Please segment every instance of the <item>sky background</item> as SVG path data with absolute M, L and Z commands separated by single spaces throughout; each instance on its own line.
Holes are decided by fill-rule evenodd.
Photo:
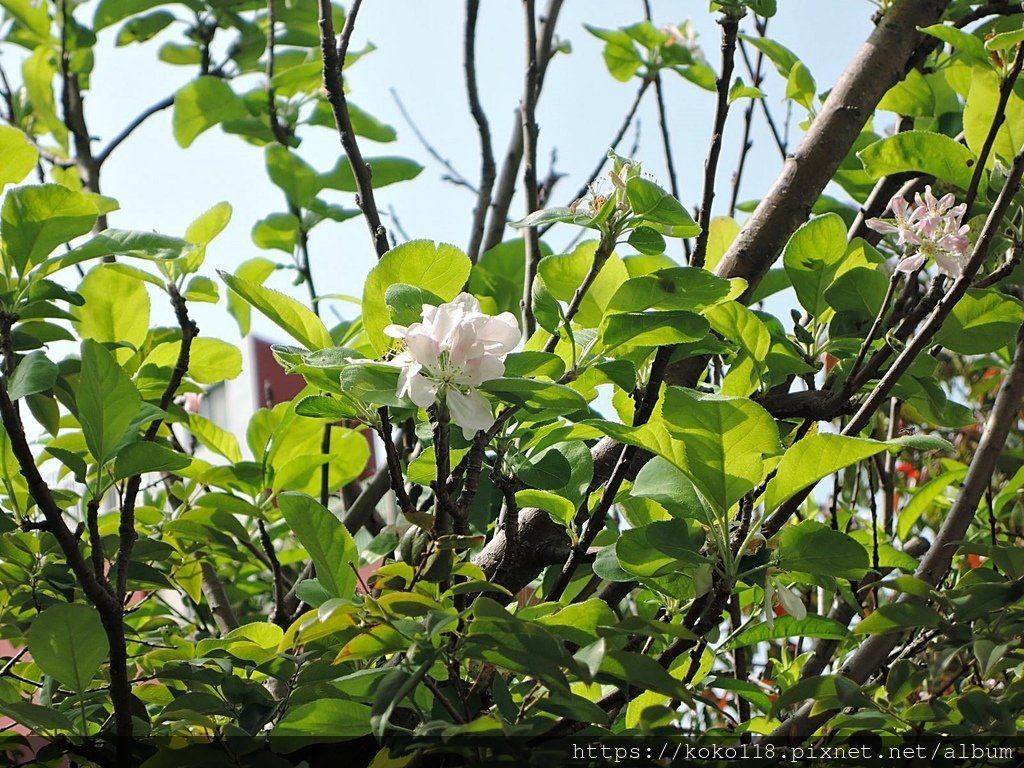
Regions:
M 402 117 L 390 91 L 395 89 L 422 133 L 469 181 L 478 182 L 479 139 L 467 106 L 462 69 L 463 3 L 452 0 L 365 0 L 351 45 L 355 51 L 372 42 L 378 48 L 346 71 L 350 101 L 398 129 L 398 140 L 387 145 L 361 140 L 363 155 L 405 155 L 425 167 L 418 179 L 379 190 L 376 200 L 383 211 L 394 209 L 406 234 L 466 246 L 475 196 L 441 179 L 448 172 L 429 157 Z M 266 214 L 286 210 L 282 194 L 266 178 L 262 150 L 212 128 L 186 150 L 177 147 L 171 133 L 170 109 L 150 119 L 118 149 L 103 170 L 103 192 L 120 200 L 121 210 L 111 215 L 110 226 L 181 234 L 194 217 L 222 199 L 234 205 L 234 216 L 227 230 L 211 246 L 203 273 L 212 275 L 215 268 L 233 271 L 240 262 L 259 254 L 284 261 L 284 253 L 258 250 L 249 239 L 252 225 Z M 620 84 L 607 73 L 601 54 L 603 43 L 585 31 L 583 23 L 612 29 L 644 19 L 640 0 L 566 0 L 557 28 L 558 37 L 572 44 L 572 53 L 553 59 L 538 107 L 540 174 L 546 175 L 552 150 L 557 151 L 557 171 L 566 174 L 555 189 L 551 204 L 569 204 L 610 142 L 636 92 L 638 80 Z M 142 45 L 113 48 L 118 24 L 102 33 L 86 107 L 90 129 L 102 146 L 145 107 L 178 90 L 193 74 L 192 67 L 172 67 L 156 60 L 160 43 L 181 38 L 180 24 Z M 819 93 L 832 87 L 843 68 L 870 32 L 874 4 L 868 0 L 779 0 L 780 12 L 770 23 L 768 34 L 798 54 L 816 78 Z M 489 118 L 498 162 L 504 154 L 522 87 L 523 29 L 521 3 L 511 0 L 481 2 L 477 49 L 481 97 Z M 690 208 L 700 197 L 703 165 L 713 120 L 714 95 L 670 73 L 664 79 L 668 119 L 683 202 Z M 365 223 L 359 218 L 340 224 L 324 223 L 311 239 L 312 269 L 320 293 L 358 294 L 375 257 Z M 705 0 L 652 0 L 653 20 L 657 26 L 694 19 L 708 62 L 718 71 L 720 29 Z M 783 164 L 758 110 L 755 114 L 754 143 L 743 182 L 741 200 L 760 199 Z M 652 88 L 639 111 L 640 143 L 635 159 L 668 188 Z M 727 211 L 731 177 L 737 160 L 746 100 L 734 104 L 721 158 L 715 214 Z M 299 154 L 321 172 L 330 169 L 342 152 L 335 132 L 322 128 L 306 128 Z M 196 314 L 204 333 L 236 341 L 239 332 L 222 305 L 197 305 Z M 767 102 L 779 122 L 785 120 L 784 82 L 769 64 L 766 79 Z M 355 316 L 359 308 L 336 302 L 325 308 L 325 319 Z M 575 236 L 574 228 L 553 228 L 548 241 L 556 251 Z M 254 313 L 254 332 L 285 342 L 280 331 Z M 268 284 L 304 299 L 305 289 L 293 288 L 280 272 Z M 797 145 L 803 110 L 795 107 L 790 132 L 790 150 Z M 154 301 L 154 320 L 172 322 L 171 311 Z M 353 206 L 353 196 L 337 193 L 330 201 Z M 10 51 L 2 58 L 5 69 L 18 71 Z M 236 91 L 257 86 L 258 78 L 239 81 Z M 620 148 L 626 152 L 637 135 L 632 128 Z M 510 211 L 514 218 L 526 213 L 518 198 Z M 91 19 L 93 2 L 76 12 Z M 752 20 L 746 19 L 740 30 L 753 33 Z M 749 82 L 741 62 L 736 71 Z

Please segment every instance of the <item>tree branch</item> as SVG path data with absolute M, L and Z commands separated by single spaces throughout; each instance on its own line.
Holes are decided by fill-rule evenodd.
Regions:
M 1024 327 L 1018 333 L 1013 363 L 1001 387 L 957 498 L 942 525 L 933 544 L 923 558 L 914 575 L 934 587 L 944 579 L 949 570 L 954 554 L 967 532 L 990 482 L 1010 429 L 1018 422 L 1018 412 L 1024 399 Z M 866 682 L 883 664 L 902 639 L 902 632 L 870 636 L 844 664 L 838 673 L 859 684 Z M 764 739 L 762 743 L 783 744 L 800 744 L 837 713 L 832 711 L 811 715 L 813 702 L 808 702 Z M 900 599 L 901 603 L 922 603 L 922 599 L 906 592 Z
M 710 146 L 705 165 L 703 193 L 698 222 L 701 227 L 691 259 L 691 265 L 701 269 L 705 264 L 718 163 L 724 137 L 724 131 L 729 109 L 729 93 L 735 61 L 735 54 L 739 19 L 727 13 L 719 22 L 722 28 L 721 54 L 722 58 L 722 71 L 717 81 L 717 95 L 716 110 Z
M 368 225 L 378 259 L 390 249 L 386 230 L 381 222 L 373 190 L 371 169 L 364 161 L 352 126 L 343 84 L 342 67 L 362 0 L 354 0 L 351 7 L 339 42 L 335 48 L 335 34 L 333 25 L 331 0 L 318 0 L 320 12 L 319 18 L 324 84 L 342 145 L 350 162 L 358 190 L 357 203 Z
M 467 0 L 464 40 L 464 71 L 467 95 L 471 112 L 480 137 L 481 161 L 480 185 L 477 194 L 477 202 L 474 211 L 468 250 L 469 257 L 475 263 L 479 257 L 487 213 L 491 203 L 491 196 L 496 174 L 496 168 L 489 123 L 479 97 L 476 66 L 476 29 L 479 6 L 479 0 Z

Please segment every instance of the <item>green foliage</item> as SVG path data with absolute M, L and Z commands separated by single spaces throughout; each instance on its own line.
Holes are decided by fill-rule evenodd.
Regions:
M 386 248 L 373 220 L 373 252 L 363 237 L 372 189 L 428 181 L 416 159 L 366 152 L 360 169 L 350 141 L 394 142 L 397 130 L 350 102 L 342 152 L 323 160 L 315 134 L 338 141 L 333 107 L 366 97 L 356 64 L 374 48 L 346 51 L 343 92 L 326 96 L 316 3 L 249 1 L 102 0 L 85 5 L 3 0 L 0 156 L 0 635 L 15 650 L 0 665 L 0 715 L 50 742 L 34 756 L 42 764 L 313 766 L 344 759 L 373 766 L 502 760 L 555 765 L 550 746 L 572 733 L 591 743 L 678 735 L 703 745 L 817 737 L 800 731 L 805 702 L 830 741 L 1013 737 L 1021 729 L 1020 662 L 1024 563 L 1019 402 L 993 409 L 1019 386 L 1013 349 L 1024 321 L 1020 289 L 1020 195 L 1005 211 L 994 207 L 1024 142 L 1024 86 L 1009 83 L 1022 38 L 1019 15 L 963 25 L 980 3 L 958 1 L 922 33 L 939 43 L 872 107 L 824 109 L 827 91 L 798 54 L 753 23 L 779 14 L 776 0 L 715 0 L 709 8 L 769 70 L 753 83 L 714 72 L 690 22 L 586 29 L 599 40 L 608 75 L 669 103 L 707 90 L 734 107 L 708 169 L 722 186 L 739 107 L 747 106 L 755 146 L 762 114 L 797 105 L 811 147 L 789 140 L 787 169 L 832 153 L 834 198 L 781 182 L 756 203 L 699 211 L 693 178 L 667 184 L 660 154 L 641 164 L 613 152 L 579 201 L 543 183 L 539 198 L 556 204 L 509 223 L 503 187 L 522 176 L 500 153 L 493 195 L 450 214 L 456 224 L 486 214 L 468 249 L 421 239 Z M 251 146 L 275 198 L 247 221 L 225 201 L 198 214 L 180 236 L 153 232 L 116 201 L 120 145 L 150 113 L 109 137 L 93 125 L 92 90 L 125 46 L 179 68 L 170 114 L 170 140 L 186 150 L 213 127 Z M 954 269 L 929 250 L 919 271 L 893 272 L 918 246 L 859 215 L 898 216 L 881 193 L 926 186 L 961 203 L 971 188 L 967 255 L 981 242 L 975 282 L 950 292 Z M 243 425 L 219 412 L 244 364 L 237 343 L 209 336 L 222 296 L 243 337 L 253 329 L 252 308 L 299 346 L 273 345 L 274 359 L 307 386 L 290 402 L 271 392 Z M 379 255 L 361 291 L 347 282 L 350 266 L 321 268 L 320 247 L 360 251 Z M 265 255 L 223 253 L 217 239 L 233 222 Z M 537 74 L 549 74 L 571 50 L 556 32 Z M 688 264 L 694 238 L 707 234 L 705 268 Z M 6 735 L 0 762 L 14 758 L 21 736 Z M 913 120 L 913 129 L 893 131 L 886 113 Z M 332 5 L 335 33 L 345 28 L 344 9 Z M 217 165 L 196 189 L 235 169 Z M 886 651 L 866 670 L 863 649 Z

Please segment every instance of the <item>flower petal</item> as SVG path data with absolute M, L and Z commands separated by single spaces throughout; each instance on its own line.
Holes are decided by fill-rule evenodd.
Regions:
M 785 609 L 787 613 L 799 621 L 805 619 L 807 615 L 807 609 L 801 598 L 793 591 L 785 587 L 780 585 L 777 592 L 777 596 L 779 601 Z
M 902 259 L 897 265 L 895 270 L 906 273 L 911 273 L 922 267 L 925 261 L 925 257 L 922 253 Z
M 493 425 L 495 420 L 488 402 L 478 391 L 471 389 L 464 393 L 454 388 L 448 388 L 446 392 L 446 403 L 451 413 L 452 421 L 462 428 L 464 437 L 468 440 L 473 438 L 477 431 L 488 429 Z

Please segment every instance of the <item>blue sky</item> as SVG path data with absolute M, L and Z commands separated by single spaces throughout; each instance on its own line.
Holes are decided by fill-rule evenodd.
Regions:
M 466 245 L 474 197 L 440 178 L 446 171 L 428 157 L 400 115 L 389 89 L 394 88 L 428 140 L 474 183 L 479 169 L 477 134 L 467 107 L 461 68 L 463 3 L 452 0 L 365 0 L 352 48 L 372 42 L 378 49 L 351 68 L 348 80 L 351 101 L 398 129 L 399 141 L 385 145 L 363 142 L 364 155 L 397 154 L 417 159 L 426 168 L 416 180 L 380 190 L 377 199 L 383 210 L 393 206 L 408 235 Z M 222 199 L 234 205 L 233 222 L 210 249 L 206 271 L 228 269 L 255 255 L 284 256 L 255 248 L 248 235 L 255 220 L 284 208 L 280 193 L 265 178 L 262 151 L 214 129 L 201 136 L 189 150 L 182 150 L 172 141 L 169 110 L 149 120 L 115 155 L 104 169 L 103 191 L 121 201 L 122 210 L 111 216 L 111 226 L 180 234 L 193 217 Z M 620 0 L 567 0 L 558 24 L 558 36 L 572 44 L 572 53 L 553 60 L 539 107 L 541 173 L 553 149 L 558 153 L 557 169 L 566 175 L 556 189 L 552 203 L 567 204 L 605 150 L 635 93 L 637 82 L 620 83 L 609 77 L 601 57 L 601 43 L 582 26 L 619 27 L 643 19 L 643 3 Z M 90 129 L 106 141 L 140 110 L 180 88 L 192 71 L 156 62 L 158 44 L 181 31 L 166 33 L 144 45 L 112 49 L 114 28 L 103 33 L 86 106 Z M 768 33 L 802 57 L 816 79 L 819 92 L 829 89 L 869 32 L 874 4 L 866 0 L 782 0 Z M 499 159 L 505 148 L 521 90 L 523 58 L 521 2 L 486 0 L 481 10 L 478 31 L 479 80 Z M 668 116 L 684 204 L 698 201 L 715 97 L 675 76 L 665 79 Z M 358 294 L 375 257 L 363 222 L 356 219 L 339 225 L 323 224 L 312 238 L 313 268 L 321 293 Z M 654 22 L 659 26 L 693 17 L 709 62 L 719 68 L 719 30 L 705 0 L 652 0 Z M 776 175 L 782 162 L 758 115 L 741 199 L 759 199 Z M 652 91 L 640 111 L 640 147 L 636 159 L 667 186 Z M 728 186 L 738 153 L 744 101 L 735 105 L 722 155 L 716 213 L 728 206 Z M 326 129 L 311 129 L 299 152 L 320 171 L 331 168 L 341 151 L 336 136 Z M 238 331 L 221 306 L 196 308 L 204 333 L 236 340 Z M 768 103 L 779 120 L 784 119 L 783 81 L 770 69 L 766 86 Z M 564 245 L 575 233 L 552 230 L 551 246 Z M 269 324 L 259 319 L 253 324 L 258 333 L 280 338 Z M 280 276 L 273 276 L 273 286 L 305 296 Z M 794 112 L 790 147 L 795 146 L 802 114 Z M 358 309 L 340 303 L 334 308 L 348 318 Z M 524 212 L 518 199 L 513 205 L 513 216 Z M 631 130 L 622 148 L 633 143 Z M 352 205 L 351 196 L 335 200 Z

